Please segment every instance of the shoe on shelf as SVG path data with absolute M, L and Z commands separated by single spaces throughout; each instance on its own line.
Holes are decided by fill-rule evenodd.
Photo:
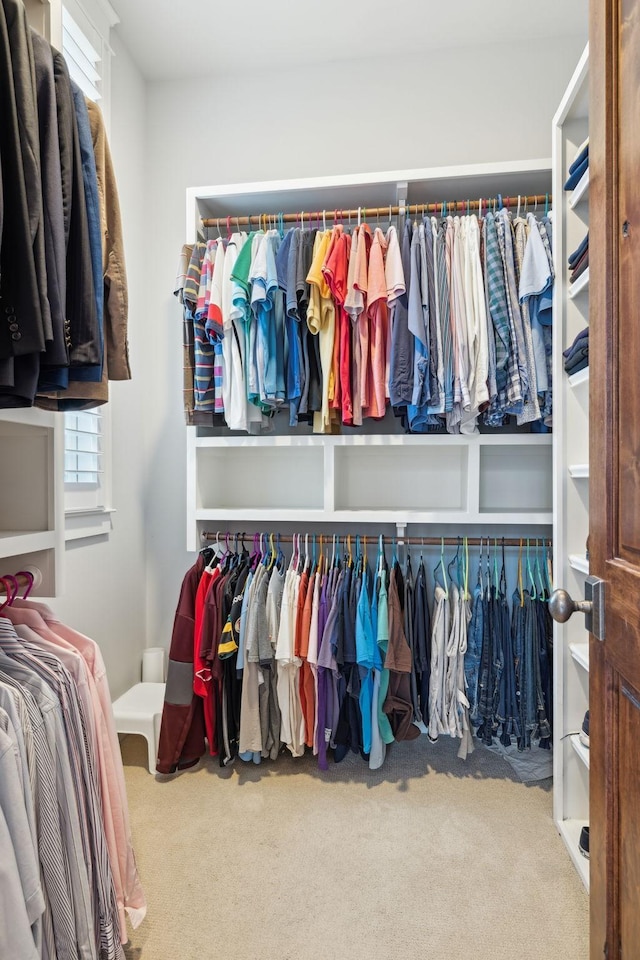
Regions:
M 589 748 L 589 710 L 587 710 L 584 717 L 581 730 L 579 734 L 579 738 L 581 743 L 587 748 Z
M 581 831 L 579 842 L 579 850 L 582 855 L 587 859 L 589 859 L 589 826 L 584 826 Z

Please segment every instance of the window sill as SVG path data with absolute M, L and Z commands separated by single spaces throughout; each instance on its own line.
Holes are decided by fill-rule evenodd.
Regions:
M 111 515 L 116 512 L 114 508 L 91 508 L 87 509 L 65 511 L 65 542 L 91 538 L 98 536 L 108 536 L 112 529 Z

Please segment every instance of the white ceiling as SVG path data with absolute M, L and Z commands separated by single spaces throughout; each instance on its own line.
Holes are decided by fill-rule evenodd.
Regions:
M 122 22 L 116 28 L 144 75 L 150 79 L 173 79 L 231 70 L 259 69 L 261 64 L 307 64 L 370 57 L 379 58 L 383 70 L 385 56 L 413 55 L 431 48 L 477 47 L 490 42 L 514 42 L 514 50 L 528 59 L 524 72 L 534 83 L 537 70 L 544 70 L 544 48 L 532 49 L 531 42 L 552 36 L 583 35 L 586 41 L 588 0 L 382 0 L 264 0 L 182 0 L 111 0 Z M 505 82 L 510 74 L 515 78 L 515 64 L 506 65 Z M 428 82 L 428 59 L 425 60 L 425 82 Z

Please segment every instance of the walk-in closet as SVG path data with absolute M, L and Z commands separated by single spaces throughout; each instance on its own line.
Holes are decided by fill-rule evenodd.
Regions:
M 0 278 L 0 960 L 96 960 L 389 958 L 603 960 L 640 958 L 640 770 L 636 758 L 640 724 L 640 571 L 637 209 L 639 8 L 635 0 L 441 5 L 434 2 L 215 5 L 125 0 L 0 0 Z

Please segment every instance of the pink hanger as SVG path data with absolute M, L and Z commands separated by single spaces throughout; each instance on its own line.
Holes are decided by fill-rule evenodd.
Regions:
M 7 599 L 0 607 L 0 611 L 1 611 L 12 603 L 18 591 L 18 587 L 17 580 L 11 575 L 8 574 L 0 577 L 0 582 L 4 584 Z
M 16 575 L 16 577 L 22 576 L 27 578 L 28 583 L 24 592 L 21 599 L 27 599 L 33 588 L 34 584 L 34 578 L 33 574 L 29 571 L 19 571 Z

